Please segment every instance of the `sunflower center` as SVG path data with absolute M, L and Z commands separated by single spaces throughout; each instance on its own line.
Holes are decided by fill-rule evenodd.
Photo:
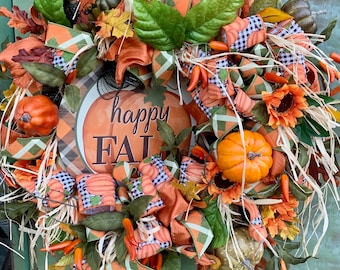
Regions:
M 226 189 L 234 184 L 235 183 L 230 182 L 229 180 L 223 179 L 222 178 L 221 174 L 219 174 L 215 176 L 214 181 L 215 186 L 219 188 L 220 189 Z
M 290 93 L 289 93 L 283 97 L 281 101 L 279 106 L 275 108 L 276 111 L 280 113 L 282 113 L 288 111 L 293 105 L 293 98 L 294 96 Z

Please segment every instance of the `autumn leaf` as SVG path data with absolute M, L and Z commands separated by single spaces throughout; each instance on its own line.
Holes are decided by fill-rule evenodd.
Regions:
M 0 15 L 9 18 L 8 26 L 14 28 L 18 29 L 20 33 L 25 34 L 29 32 L 36 34 L 40 34 L 43 30 L 43 26 L 39 24 L 35 23 L 37 22 L 31 18 L 28 18 L 28 15 L 26 11 L 24 11 L 20 10 L 17 6 L 13 6 L 12 11 L 14 12 L 10 12 L 7 8 L 3 7 L 0 7 Z
M 4 62 L 8 67 L 13 78 L 13 82 L 14 84 L 23 88 L 27 88 L 29 84 L 29 90 L 34 93 L 41 89 L 42 85 L 34 80 L 30 74 L 26 72 L 19 62 L 13 60 L 13 56 L 17 56 L 16 60 L 28 61 L 30 57 L 36 53 L 37 58 L 31 59 L 34 61 L 46 61 L 46 55 L 42 56 L 38 55 L 43 52 L 38 49 L 46 49 L 42 40 L 32 35 L 30 36 L 19 40 L 14 43 L 9 43 L 6 47 L 0 54 L 0 62 Z
M 105 58 L 109 61 L 115 61 L 117 62 L 115 78 L 118 85 L 122 85 L 124 74 L 126 69 L 132 65 L 137 65 L 146 66 L 152 63 L 152 55 L 153 49 L 145 43 L 139 40 L 136 35 L 135 35 L 130 38 L 122 40 L 122 38 L 118 39 L 111 45 L 109 49 L 105 55 Z
M 107 15 L 103 12 L 99 15 L 95 24 L 101 27 L 99 31 L 98 30 L 97 35 L 103 38 L 111 37 L 112 36 L 118 38 L 122 37 L 123 36 L 128 37 L 132 37 L 133 35 L 132 27 L 129 21 L 131 17 L 131 13 L 127 12 L 121 12 L 121 10 L 117 9 L 111 9 L 111 10 Z
M 95 4 L 96 1 L 94 0 L 80 0 L 80 5 L 79 10 L 82 11 L 86 10 L 88 8 L 93 4 Z
M 258 13 L 263 19 L 266 22 L 275 23 L 290 19 L 292 18 L 292 16 L 286 13 L 281 10 L 272 7 L 268 7 Z
M 177 181 L 173 181 L 172 184 L 174 187 L 180 190 L 182 194 L 186 199 L 186 200 L 190 201 L 193 199 L 197 200 L 201 200 L 201 199 L 197 194 L 200 189 L 201 189 L 200 186 L 195 184 L 195 182 L 189 181 L 188 181 L 184 184 L 182 184 Z

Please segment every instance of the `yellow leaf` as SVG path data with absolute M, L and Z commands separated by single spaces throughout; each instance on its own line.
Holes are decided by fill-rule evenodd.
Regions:
M 186 200 L 190 201 L 193 199 L 197 200 L 201 200 L 201 199 L 197 194 L 200 189 L 200 186 L 197 186 L 194 182 L 190 181 L 188 181 L 184 184 L 182 184 L 177 181 L 173 181 L 172 184 L 175 187 L 180 190 L 182 194 L 186 199 Z
M 335 121 L 339 123 L 340 123 L 340 112 L 337 110 L 329 109 L 328 107 L 328 110 L 332 116 Z
M 118 9 L 111 9 L 111 10 L 107 15 L 103 12 L 99 15 L 96 22 L 96 26 L 100 26 L 100 30 L 96 33 L 101 37 L 105 38 L 113 36 L 114 37 L 119 38 L 123 36 L 127 37 L 131 37 L 133 36 L 133 32 L 131 24 L 129 20 L 131 17 L 131 13 L 127 12 L 122 12 Z
M 260 12 L 259 13 L 259 14 L 263 19 L 266 22 L 275 23 L 283 21 L 292 18 L 292 16 L 286 13 L 281 10 L 272 7 L 268 7 L 266 8 Z

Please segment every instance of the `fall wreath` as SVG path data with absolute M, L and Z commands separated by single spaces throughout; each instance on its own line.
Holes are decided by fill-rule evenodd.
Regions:
M 44 242 L 40 252 L 58 255 L 60 259 L 49 268 L 63 269 L 69 266 L 78 269 L 181 269 L 181 258 L 185 257 L 200 269 L 286 269 L 286 265 L 302 263 L 314 256 L 322 239 L 309 224 L 328 230 L 325 189 L 331 189 L 337 201 L 339 139 L 335 129 L 339 126 L 340 114 L 336 107 L 339 75 L 337 67 L 340 57 L 337 53 L 325 54 L 318 46 L 330 37 L 337 20 L 330 21 L 327 28 L 318 32 L 307 0 L 274 1 L 228 0 L 176 0 L 172 1 L 144 0 L 35 0 L 29 11 L 0 7 L 0 15 L 9 18 L 8 25 L 27 35 L 3 46 L 0 54 L 1 78 L 13 80 L 9 88 L 3 91 L 1 122 L 1 137 L 2 215 L 19 225 L 19 230 L 28 233 L 32 251 L 39 238 Z M 307 242 L 316 237 L 317 244 L 311 252 Z

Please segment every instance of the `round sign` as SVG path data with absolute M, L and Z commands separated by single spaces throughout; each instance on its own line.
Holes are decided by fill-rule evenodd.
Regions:
M 146 92 L 137 92 L 129 90 L 125 90 L 117 91 L 115 95 L 110 99 L 105 99 L 99 95 L 95 86 L 85 96 L 79 109 L 75 129 L 75 135 L 79 153 L 84 162 L 90 171 L 99 173 L 106 172 L 111 173 L 114 165 L 120 161 L 126 161 L 132 164 L 136 164 L 148 156 L 159 153 L 162 145 L 163 141 L 157 129 L 157 120 L 166 121 L 171 127 L 176 135 L 183 129 L 191 126 L 191 119 L 184 107 L 180 105 L 179 98 L 176 94 L 168 91 L 164 91 L 164 99 L 163 106 L 155 106 L 149 101 L 145 101 Z M 181 147 L 189 147 L 189 140 L 187 140 Z

